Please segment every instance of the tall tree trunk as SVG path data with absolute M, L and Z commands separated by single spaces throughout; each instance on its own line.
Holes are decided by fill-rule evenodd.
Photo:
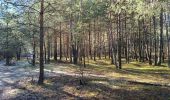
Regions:
M 125 55 L 126 63 L 130 62 L 128 60 L 128 39 L 127 26 L 127 16 L 125 12 L 125 23 L 124 21 L 125 27 L 124 25 L 125 29 L 125 44 L 126 42 L 125 47 Z
M 57 34 L 55 29 L 54 31 L 54 60 L 57 61 L 57 55 L 58 57 L 57 52 Z
M 74 45 L 73 47 L 73 39 L 72 26 L 73 25 L 72 18 L 72 14 L 70 14 L 70 24 L 69 22 L 70 26 L 70 63 L 72 63 L 72 59 L 73 49 Z
M 47 62 L 49 65 L 50 62 L 51 55 L 50 51 L 51 53 L 50 47 L 51 49 L 50 37 L 48 32 L 47 40 L 48 38 L 47 42 L 48 46 L 47 44 Z
M 51 36 L 50 45 L 50 57 L 53 57 L 53 38 Z
M 39 77 L 38 84 L 43 84 L 44 78 L 44 63 L 43 50 L 44 36 L 44 0 L 41 0 L 41 4 L 40 15 L 40 72 Z
M 44 59 L 46 65 L 47 63 L 47 55 L 46 44 L 44 40 Z
M 73 62 L 74 64 L 78 64 L 78 47 L 76 42 L 73 46 L 73 51 L 72 49 L 73 53 Z
M 91 44 L 91 23 L 89 21 L 89 53 L 90 59 L 92 59 L 92 55 Z
M 83 51 L 83 66 L 85 69 L 86 65 L 86 61 L 85 57 L 86 59 L 86 54 L 85 43 L 85 39 L 83 39 L 83 48 L 82 53 Z M 83 32 L 84 38 L 85 36 L 85 32 Z
M 35 66 L 36 54 L 36 47 L 35 38 L 33 34 L 33 56 L 32 65 Z
M 152 21 L 150 17 L 150 30 L 149 43 L 150 47 L 149 45 L 149 65 L 152 65 L 152 34 L 151 36 L 152 30 Z
M 159 47 L 159 54 L 158 65 L 161 65 L 162 61 L 163 51 L 163 8 L 161 8 L 160 19 L 160 36 L 159 37 L 160 39 L 159 44 L 160 42 Z
M 119 64 L 118 65 L 120 70 L 122 68 L 121 57 L 121 18 L 120 20 L 121 16 L 119 13 L 118 18 L 118 31 L 119 29 L 118 36 L 118 62 Z
M 94 19 L 94 50 L 93 51 L 94 55 L 93 53 L 94 59 L 95 62 L 96 60 L 96 33 L 95 35 L 96 31 L 95 25 L 96 21 Z
M 142 62 L 145 62 L 145 39 L 144 41 L 145 37 L 145 20 L 143 18 L 142 20 L 143 31 L 142 36 Z
M 115 50 L 114 47 L 115 49 L 114 45 L 115 47 L 114 43 L 113 34 L 112 19 L 112 14 L 110 11 L 109 15 L 110 19 L 109 17 L 109 29 L 107 30 L 109 30 L 108 34 L 108 38 L 109 52 L 109 60 L 111 57 L 111 64 L 115 64 L 116 65 L 116 63 L 114 62 L 116 62 L 114 58 L 115 56 L 114 57 L 115 53 L 114 54 Z M 110 4 L 112 4 L 112 1 L 110 0 Z M 118 66 L 116 66 L 116 67 L 117 67 Z
M 100 31 L 100 27 L 99 18 L 97 16 L 97 24 L 98 26 L 97 31 L 98 29 L 97 34 L 97 43 L 98 41 L 97 46 L 97 54 L 100 61 L 101 59 L 101 46 L 100 37 L 101 39 L 100 34 L 101 34 Z
M 141 49 L 141 22 L 138 18 L 138 34 L 139 40 L 138 38 L 139 43 L 138 41 L 139 45 L 138 46 L 139 54 L 139 61 L 140 63 L 142 59 L 142 55 L 141 52 L 142 54 Z
M 67 45 L 66 50 L 66 57 L 67 55 L 66 60 L 67 61 L 69 57 L 69 32 L 67 35 L 67 42 L 66 47 Z
M 169 30 L 169 25 L 168 24 L 170 23 L 166 23 L 166 30 L 167 44 L 167 53 L 168 63 L 168 67 L 170 67 L 170 44 L 169 41 L 170 43 Z M 169 21 L 169 19 L 170 17 L 168 13 L 167 17 Z
M 154 64 L 156 67 L 157 63 L 157 39 L 156 26 L 156 18 L 157 17 L 153 16 L 153 20 L 154 30 Z
M 60 23 L 60 62 L 62 59 L 62 40 L 61 27 L 61 21 Z

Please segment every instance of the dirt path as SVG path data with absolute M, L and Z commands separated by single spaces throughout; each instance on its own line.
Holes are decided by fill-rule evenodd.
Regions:
M 30 76 L 32 72 L 33 75 L 33 73 L 35 74 L 37 73 L 28 69 L 23 68 L 24 64 L 25 65 L 29 63 L 21 62 L 19 62 L 15 65 L 17 66 L 6 66 L 5 67 L 4 62 L 0 62 L 0 100 L 7 99 L 8 99 L 10 93 L 12 90 L 15 94 L 16 91 L 13 91 L 17 89 L 14 86 L 15 82 L 24 78 L 26 78 Z
M 19 89 L 15 86 L 17 81 L 22 80 L 28 78 L 32 78 L 32 76 L 34 80 L 37 80 L 38 78 L 39 70 L 38 68 L 33 70 L 34 69 L 28 68 L 24 68 L 25 65 L 28 65 L 28 63 L 22 62 L 18 62 L 16 66 L 6 66 L 5 67 L 4 62 L 0 62 L 0 100 L 4 100 L 12 98 L 11 96 L 13 96 L 22 90 Z M 45 77 L 52 76 L 64 75 L 75 76 L 79 76 L 80 74 L 76 73 L 78 74 L 73 73 L 69 73 L 62 70 L 63 67 L 65 67 L 67 66 L 57 65 L 54 70 L 49 70 L 45 69 Z M 96 77 L 104 77 L 106 76 L 89 74 L 88 76 L 91 77 L 91 76 Z

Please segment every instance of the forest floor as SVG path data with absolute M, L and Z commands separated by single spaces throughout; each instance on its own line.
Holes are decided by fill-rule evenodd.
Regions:
M 58 64 L 53 63 L 45 65 L 45 80 L 44 85 L 40 86 L 36 84 L 38 76 L 38 67 L 31 67 L 27 64 L 23 63 L 20 63 L 16 66 L 5 66 L 0 63 L 0 100 L 42 100 L 84 100 L 170 100 L 170 69 L 165 66 L 150 66 L 147 64 L 136 62 L 132 62 L 129 64 L 123 64 L 123 68 L 121 70 L 117 70 L 114 65 L 110 65 L 110 62 L 107 60 L 99 60 L 97 61 L 87 61 L 86 67 L 84 70 L 84 79 L 86 82 L 85 86 L 79 85 L 80 81 L 79 81 L 81 77 L 80 72 L 80 65 L 75 65 L 68 63 L 56 63 Z

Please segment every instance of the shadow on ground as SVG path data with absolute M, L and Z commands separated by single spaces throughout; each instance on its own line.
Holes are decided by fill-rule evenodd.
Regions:
M 24 90 L 24 92 L 16 94 L 16 95 L 9 99 L 12 100 L 166 100 L 170 99 L 170 88 L 168 87 L 152 86 L 144 85 L 136 83 L 135 84 L 131 84 L 127 82 L 119 80 L 111 80 L 104 78 L 99 78 L 93 77 L 89 78 L 89 77 L 84 78 L 87 84 L 84 86 L 79 85 L 79 83 L 80 77 L 75 76 L 63 75 L 59 75 L 54 77 L 50 77 L 45 80 L 45 84 L 41 86 L 39 86 L 34 83 L 32 83 L 32 84 L 28 82 L 23 84 L 17 85 L 16 88 L 18 88 L 22 90 Z

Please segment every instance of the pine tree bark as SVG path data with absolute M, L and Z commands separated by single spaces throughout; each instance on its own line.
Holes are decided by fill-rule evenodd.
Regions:
M 154 39 L 154 64 L 156 67 L 157 63 L 157 39 L 156 26 L 156 20 L 155 16 L 153 16 L 153 20 L 154 32 L 154 36 L 155 34 Z
M 139 37 L 138 42 L 139 40 L 138 44 L 139 56 L 139 62 L 143 61 L 142 60 L 142 56 L 141 52 L 142 54 L 141 49 L 141 22 L 138 18 L 138 39 Z
M 57 52 L 57 34 L 55 28 L 54 30 L 54 60 L 57 61 L 57 55 L 58 57 Z
M 47 63 L 47 55 L 46 44 L 44 40 L 44 59 L 46 65 Z
M 70 26 L 70 63 L 72 63 L 72 56 L 74 47 L 73 42 L 73 36 L 72 29 L 73 23 L 72 18 L 72 14 L 70 14 L 70 24 L 69 22 Z
M 150 30 L 149 43 L 150 47 L 149 45 L 149 65 L 152 65 L 152 37 L 151 35 L 152 31 L 152 27 L 151 29 L 152 25 L 152 21 L 150 17 Z
M 47 44 L 47 63 L 49 64 L 50 63 L 51 53 L 51 49 L 50 51 L 51 46 L 49 33 L 48 32 L 47 39 L 48 39 L 47 42 L 48 46 Z
M 168 63 L 168 67 L 170 67 L 170 44 L 169 41 L 170 43 L 169 30 L 169 25 L 168 24 L 170 23 L 166 23 L 166 30 L 167 44 L 167 53 Z M 169 22 L 170 15 L 169 17 L 169 13 L 167 16 Z
M 95 35 L 96 31 L 96 25 L 95 27 L 96 21 L 94 19 L 94 44 L 93 53 L 94 59 L 92 60 L 96 61 L 96 33 Z
M 62 59 L 62 38 L 61 25 L 61 21 L 60 23 L 60 62 Z
M 120 70 L 122 68 L 121 55 L 121 18 L 120 20 L 121 16 L 119 13 L 118 18 L 118 31 L 119 29 L 118 36 L 118 62 L 119 64 L 118 65 Z
M 91 41 L 91 23 L 89 21 L 89 54 L 91 60 L 92 58 L 92 54 Z
M 33 56 L 32 65 L 35 66 L 36 54 L 36 47 L 35 38 L 33 34 Z
M 41 4 L 40 15 L 40 70 L 38 84 L 43 84 L 44 80 L 44 59 L 43 55 L 44 57 L 43 50 L 44 36 L 44 0 L 41 0 Z
M 161 8 L 160 19 L 160 34 L 159 39 L 160 37 L 159 44 L 159 54 L 158 65 L 160 66 L 162 62 L 163 50 L 163 8 Z

